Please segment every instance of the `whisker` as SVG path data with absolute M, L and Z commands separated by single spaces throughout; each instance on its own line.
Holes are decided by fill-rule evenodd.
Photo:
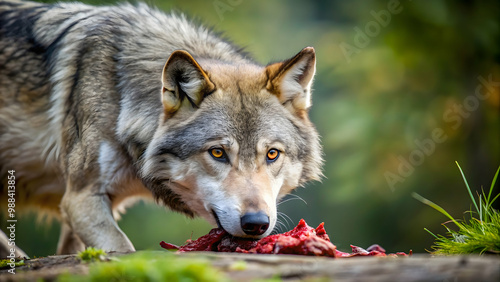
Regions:
M 278 206 L 286 202 L 293 200 L 300 200 L 307 205 L 307 203 L 304 199 L 297 195 L 293 194 L 288 194 L 290 195 L 287 195 L 286 199 L 282 200 L 277 204 Z
M 278 230 L 278 234 L 281 233 L 285 232 L 285 228 L 286 229 L 283 224 L 282 222 L 279 226 L 277 232 Z
M 284 228 L 285 227 L 283 222 L 282 222 L 278 219 L 276 222 L 276 223 L 275 227 L 271 233 L 272 234 L 276 234 L 283 233 L 282 228 Z
M 307 202 L 301 197 L 295 194 L 291 194 L 289 195 L 295 199 L 301 200 L 303 203 L 307 205 Z
M 286 214 L 282 212 L 277 212 L 279 218 L 281 216 L 284 220 L 287 225 L 293 224 L 293 220 Z
M 285 199 L 281 201 L 277 204 L 278 206 L 289 201 L 294 200 L 296 199 L 294 198 L 288 198 L 286 199 Z

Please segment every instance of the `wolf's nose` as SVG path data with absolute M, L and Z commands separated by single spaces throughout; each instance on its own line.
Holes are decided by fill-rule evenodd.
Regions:
M 251 235 L 261 235 L 266 232 L 269 226 L 269 217 L 264 213 L 260 211 L 261 212 L 253 213 L 247 213 L 241 217 L 241 225 L 242 229 L 246 234 Z

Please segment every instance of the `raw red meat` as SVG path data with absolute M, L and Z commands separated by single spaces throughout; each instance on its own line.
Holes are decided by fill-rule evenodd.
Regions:
M 258 241 L 256 246 L 248 250 L 237 249 L 237 251 L 247 253 L 276 254 L 297 254 L 302 255 L 325 256 L 335 257 L 336 246 L 331 243 L 322 223 L 315 229 L 308 226 L 302 218 L 298 225 L 290 231 L 280 234 L 267 236 Z
M 222 229 L 214 228 L 208 234 L 201 237 L 194 241 L 188 239 L 187 244 L 180 247 L 172 244 L 166 243 L 163 240 L 160 244 L 160 246 L 166 249 L 177 249 L 181 252 L 196 251 L 217 251 L 217 246 L 224 236 L 228 236 L 228 233 Z
M 382 247 L 377 244 L 375 244 L 365 249 L 352 245 L 351 244 L 352 252 L 353 253 L 347 253 L 336 250 L 336 257 L 342 258 L 358 256 L 391 256 L 395 257 L 400 256 L 408 256 L 406 253 L 402 252 L 398 252 L 395 254 L 386 254 L 386 251 Z M 412 252 L 410 249 L 409 256 L 410 254 L 411 256 Z
M 373 256 L 387 256 L 384 249 L 378 245 L 373 245 L 366 249 L 351 245 L 352 253 L 346 253 L 337 250 L 335 245 L 331 243 L 329 237 L 324 228 L 323 222 L 315 229 L 307 225 L 305 221 L 301 219 L 295 228 L 285 233 L 267 236 L 259 240 L 254 240 L 234 237 L 222 229 L 216 228 L 211 230 L 208 234 L 201 237 L 194 241 L 188 239 L 187 244 L 180 247 L 161 241 L 160 246 L 166 249 L 175 249 L 179 252 L 198 251 L 232 252 L 247 253 L 272 254 L 290 254 L 320 256 L 336 257 Z M 404 253 L 390 254 L 388 256 L 406 256 L 405 252 Z

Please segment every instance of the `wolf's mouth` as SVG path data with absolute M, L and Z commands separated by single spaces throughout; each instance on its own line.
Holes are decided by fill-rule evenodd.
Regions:
M 214 217 L 216 221 L 218 228 L 223 229 L 224 229 L 221 224 L 218 216 L 216 212 L 213 209 L 211 210 Z

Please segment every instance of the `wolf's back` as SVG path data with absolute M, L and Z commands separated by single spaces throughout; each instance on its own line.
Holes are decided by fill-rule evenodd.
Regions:
M 63 167 L 64 156 L 82 137 L 82 131 L 86 131 L 86 138 L 91 138 L 86 126 L 99 127 L 99 137 L 107 136 L 113 140 L 117 132 L 121 140 L 140 144 L 138 151 L 143 151 L 153 135 L 161 108 L 159 97 L 162 69 L 167 59 L 173 51 L 181 49 L 187 51 L 196 58 L 213 59 L 232 63 L 249 62 L 245 54 L 207 29 L 193 24 L 183 16 L 174 13 L 166 14 L 144 4 L 122 4 L 118 6 L 91 6 L 79 3 L 44 4 L 20 1 L 0 0 L 0 179 L 6 179 L 6 171 L 13 168 L 26 172 L 25 183 L 43 183 L 43 181 L 30 178 L 50 176 L 54 180 L 60 172 L 53 167 Z
M 0 0 L 0 88 L 4 97 L 8 95 L 5 89 L 14 82 L 21 83 L 26 87 L 37 88 L 49 82 L 54 85 L 65 80 L 70 80 L 76 70 L 75 62 L 81 62 L 80 58 L 89 58 L 96 55 L 90 52 L 101 49 L 102 58 L 94 57 L 90 61 L 99 62 L 110 57 L 116 62 L 113 70 L 124 70 L 124 84 L 133 80 L 138 72 L 143 73 L 142 78 L 132 83 L 142 89 L 158 84 L 162 66 L 172 51 L 182 49 L 197 57 L 210 58 L 231 62 L 248 62 L 245 54 L 207 29 L 193 24 L 183 16 L 174 13 L 166 14 L 144 4 L 122 4 L 118 6 L 91 6 L 79 3 L 44 4 L 12 0 Z M 79 65 L 86 69 L 93 66 Z M 18 92 L 18 88 L 7 92 Z

